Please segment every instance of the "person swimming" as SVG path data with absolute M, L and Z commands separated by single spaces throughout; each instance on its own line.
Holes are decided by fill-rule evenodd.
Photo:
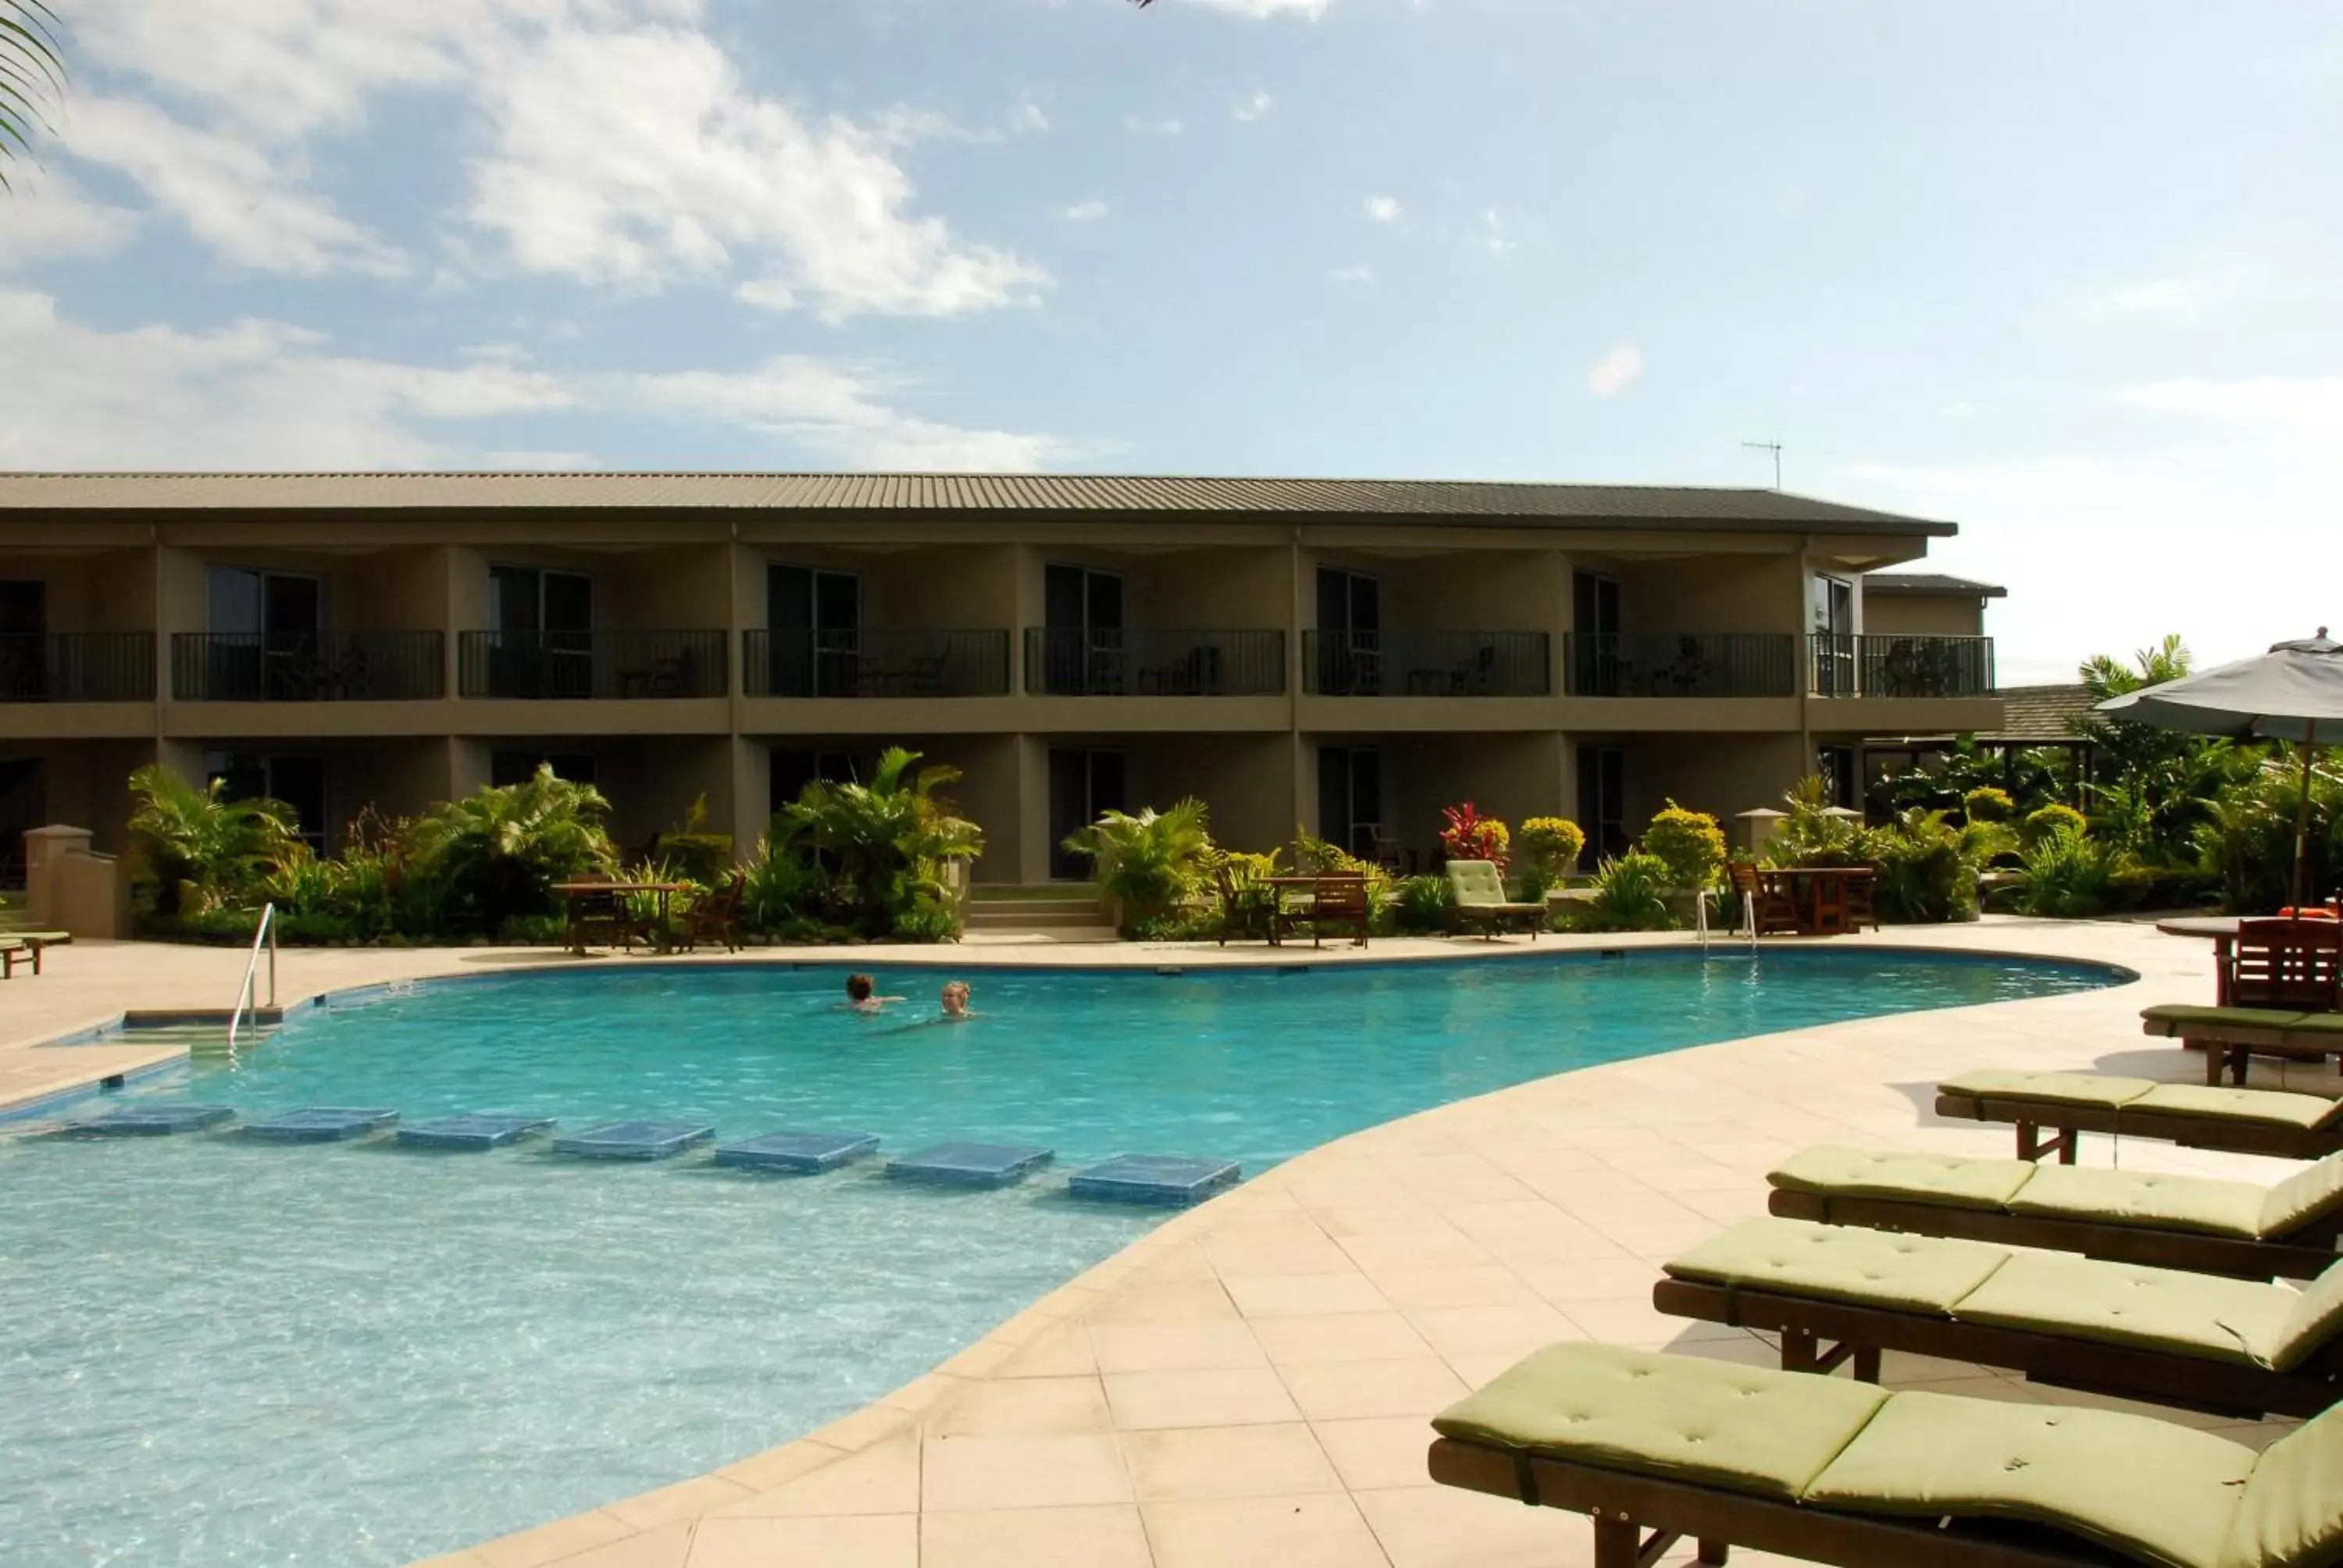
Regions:
M 848 1007 L 859 1012 L 874 1015 L 882 1011 L 886 1005 L 903 1002 L 908 999 L 900 996 L 883 996 L 877 993 L 875 981 L 870 975 L 857 972 L 849 976 L 846 982 Z
M 971 989 L 966 980 L 954 980 L 946 983 L 942 989 L 940 1001 L 940 1018 L 947 1020 L 961 1020 L 975 1017 L 970 1006 Z

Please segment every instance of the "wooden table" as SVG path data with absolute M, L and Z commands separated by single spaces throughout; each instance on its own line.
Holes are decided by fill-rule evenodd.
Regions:
M 1761 869 L 1757 873 L 1761 899 L 1770 890 L 1785 896 L 1795 910 L 1798 935 L 1841 935 L 1855 929 L 1847 891 L 1853 882 L 1869 882 L 1875 873 L 1868 867 L 1809 867 L 1805 868 Z
M 672 949 L 669 920 L 671 897 L 677 892 L 688 890 L 690 884 L 679 882 L 573 881 L 552 884 L 552 890 L 564 896 L 571 909 L 568 924 L 575 935 L 568 950 L 582 955 L 587 950 L 575 913 L 577 904 L 585 898 L 598 896 L 621 896 L 648 893 L 657 895 L 658 928 L 652 938 L 656 950 L 665 952 Z

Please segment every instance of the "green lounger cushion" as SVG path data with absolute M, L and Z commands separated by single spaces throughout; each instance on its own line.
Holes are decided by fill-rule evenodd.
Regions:
M 2343 1154 L 2330 1154 L 2312 1163 L 2267 1191 L 2258 1220 L 2260 1234 L 2267 1237 L 2286 1235 L 2328 1219 L 2343 1208 Z
M 2329 1037 L 2335 1040 L 2338 1048 L 2343 1048 L 2343 1014 L 2329 1012 L 2306 1012 L 2288 1026 L 2287 1033 L 2291 1036 Z
M 2135 1078 L 2055 1072 L 2032 1072 L 2006 1070 L 1979 1070 L 1946 1080 L 1939 1086 L 1940 1092 L 2035 1101 L 2054 1104 L 2117 1109 L 2133 1102 L 2155 1090 L 2154 1081 Z
M 2001 1209 L 2036 1176 L 2038 1168 L 2031 1161 L 1904 1152 L 1878 1152 L 1823 1144 L 1801 1151 L 1768 1173 L 1771 1185 L 1783 1190 L 1825 1195 L 1908 1198 L 1956 1207 L 1988 1210 Z
M 2265 1568 L 2280 1563 L 2291 1568 L 2324 1568 L 2343 1560 L 2343 1405 L 2314 1418 L 2268 1448 L 2261 1455 L 2232 1519 L 2218 1568 Z
M 1433 1421 L 1443 1436 L 1794 1501 L 1891 1397 L 1878 1386 L 1600 1344 L 1564 1343 L 1542 1349 Z
M 1959 1302 L 1954 1315 L 1960 1321 L 2135 1346 L 2236 1364 L 2262 1365 L 2283 1341 L 2298 1293 L 2287 1286 L 2046 1253 L 2019 1252 Z
M 2329 1266 L 2302 1291 L 2291 1306 L 2288 1318 L 2267 1352 L 2267 1363 L 2280 1372 L 2289 1371 L 2328 1345 L 2343 1328 L 2343 1261 Z
M 1446 873 L 1459 908 L 1524 913 L 1544 913 L 1544 903 L 1509 902 L 1499 868 L 1493 862 L 1484 860 L 1452 859 L 1446 863 Z
M 2164 1004 L 2144 1009 L 2141 1015 L 2148 1032 L 2182 1037 L 2204 1030 L 2228 1030 L 2256 1031 L 2276 1036 L 2306 1017 L 2300 1010 L 2222 1007 L 2188 1004 Z
M 2177 1115 L 2200 1116 L 2214 1120 L 2241 1121 L 2310 1129 L 2324 1125 L 2343 1112 L 2343 1101 L 2313 1094 L 2184 1084 L 2159 1084 L 2134 1104 L 2133 1109 Z
M 1743 1221 L 1664 1265 L 1671 1277 L 1703 1282 L 1777 1290 L 1793 1294 L 1951 1315 L 1955 1307 L 1988 1280 L 2011 1256 L 2007 1249 L 1965 1241 L 1905 1235 L 1764 1216 Z
M 2012 1213 L 2154 1227 L 2252 1240 L 2263 1237 L 2262 1220 L 2270 1191 L 2253 1183 L 2195 1177 L 2077 1166 L 2045 1165 L 2006 1205 Z
M 1949 1516 L 2017 1521 L 2060 1527 L 2092 1541 L 2179 1568 L 2215 1568 L 2237 1515 L 2239 1495 L 2258 1460 L 2254 1449 L 2209 1433 L 2103 1411 L 2004 1402 L 1914 1391 L 1896 1394 L 1801 1498 L 1807 1504 L 1928 1518 Z

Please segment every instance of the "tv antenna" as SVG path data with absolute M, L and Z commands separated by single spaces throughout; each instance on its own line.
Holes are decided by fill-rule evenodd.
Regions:
M 1741 445 L 1745 448 L 1769 451 L 1772 456 L 1774 469 L 1774 489 L 1779 491 L 1782 487 L 1781 464 L 1782 444 L 1777 441 L 1744 441 Z

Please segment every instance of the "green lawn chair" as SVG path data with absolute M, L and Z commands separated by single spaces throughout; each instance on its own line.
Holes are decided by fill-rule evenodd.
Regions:
M 1450 859 L 1444 866 L 1460 922 L 1467 929 L 1477 929 L 1492 941 L 1498 931 L 1508 924 L 1528 930 L 1534 941 L 1547 915 L 1543 902 L 1509 901 L 1499 868 L 1493 861 Z

